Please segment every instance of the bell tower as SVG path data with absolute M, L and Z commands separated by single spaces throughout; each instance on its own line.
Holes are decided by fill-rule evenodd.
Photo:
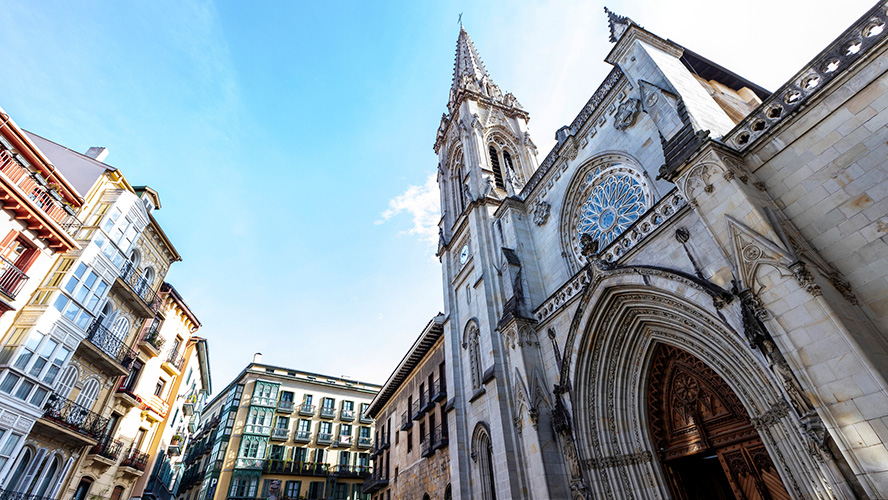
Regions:
M 451 447 L 451 479 L 456 498 L 503 499 L 527 498 L 530 491 L 545 487 L 543 457 L 536 431 L 536 412 L 518 409 L 515 401 L 533 391 L 516 389 L 524 385 L 525 373 L 540 371 L 531 367 L 540 363 L 536 351 L 525 353 L 514 347 L 519 336 L 527 337 L 527 345 L 536 344 L 529 310 L 531 290 L 538 289 L 535 265 L 521 197 L 521 191 L 537 168 L 536 149 L 527 130 L 529 116 L 513 94 L 503 91 L 492 79 L 466 30 L 461 27 L 457 42 L 454 70 L 446 113 L 442 116 L 434 147 L 437 154 L 441 209 L 438 255 L 442 264 L 445 312 L 445 344 L 450 395 L 448 421 L 452 441 L 461 445 Z M 522 435 L 522 422 L 529 422 Z

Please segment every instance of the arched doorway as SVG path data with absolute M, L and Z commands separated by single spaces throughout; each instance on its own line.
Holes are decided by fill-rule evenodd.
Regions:
M 647 388 L 647 402 L 650 426 L 656 449 L 674 497 L 683 500 L 723 500 L 744 499 L 781 500 L 790 498 L 771 459 L 740 400 L 722 378 L 699 359 L 682 349 L 659 343 L 653 349 Z

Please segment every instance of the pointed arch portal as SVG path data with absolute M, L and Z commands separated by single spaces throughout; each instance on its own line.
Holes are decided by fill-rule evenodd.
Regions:
M 699 359 L 687 352 L 674 346 L 659 343 L 653 348 L 650 373 L 647 386 L 647 404 L 652 436 L 674 497 L 680 499 L 766 499 L 781 500 L 790 498 L 759 435 L 753 427 L 741 402 L 725 381 Z

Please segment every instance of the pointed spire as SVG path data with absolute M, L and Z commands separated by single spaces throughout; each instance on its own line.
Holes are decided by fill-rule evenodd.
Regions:
M 461 91 L 466 91 L 479 95 L 511 108 L 521 109 L 521 106 L 511 93 L 503 93 L 499 87 L 495 84 L 487 71 L 481 58 L 470 37 L 464 27 L 460 24 L 460 31 L 457 43 L 453 77 L 448 108 L 452 113 L 458 104 L 457 99 Z
M 605 7 L 604 10 L 608 17 L 610 35 L 609 39 L 611 43 L 616 43 L 629 27 L 633 25 L 640 27 L 642 27 L 626 16 L 622 16 L 617 14 Z
M 484 79 L 491 79 L 470 37 L 464 27 L 460 24 L 460 31 L 457 43 L 456 54 L 452 86 L 452 90 L 455 91 L 465 84 L 463 78 L 467 76 L 473 80 L 480 86 Z

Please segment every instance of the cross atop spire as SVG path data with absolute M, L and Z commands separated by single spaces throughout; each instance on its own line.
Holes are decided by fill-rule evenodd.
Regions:
M 606 7 L 603 8 L 608 17 L 610 33 L 609 41 L 615 44 L 623 34 L 631 25 L 640 26 L 628 17 L 619 15 L 610 10 Z

